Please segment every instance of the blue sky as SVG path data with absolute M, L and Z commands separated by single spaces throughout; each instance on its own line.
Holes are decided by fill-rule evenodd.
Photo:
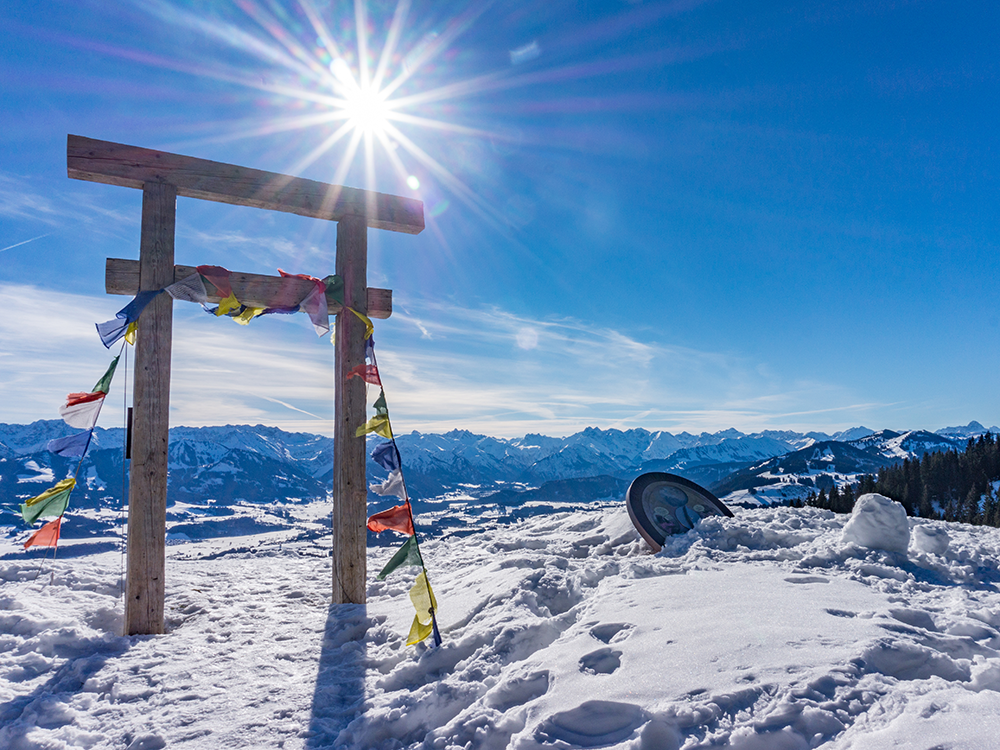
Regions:
M 495 435 L 568 434 L 588 426 L 700 431 L 724 429 L 936 428 L 969 422 L 1000 423 L 1000 309 L 997 304 L 998 78 L 995 37 L 1000 7 L 993 3 L 897 2 L 378 2 L 362 6 L 307 0 L 55 2 L 8 0 L 0 8 L 0 423 L 56 418 L 65 393 L 90 388 L 111 359 L 92 329 L 128 301 L 103 294 L 104 257 L 138 257 L 140 191 L 67 179 L 65 149 L 68 132 L 422 199 L 428 228 L 416 236 L 369 230 L 369 285 L 393 288 L 395 313 L 375 327 L 379 359 L 396 432 L 466 429 Z M 329 434 L 332 405 L 332 346 L 315 336 L 305 316 L 272 316 L 241 327 L 176 302 L 171 424 L 259 423 Z M 286 271 L 324 276 L 333 271 L 335 224 L 183 198 L 178 203 L 176 262 L 260 273 Z M 337 101 L 364 69 L 387 97 L 389 131 L 372 115 L 369 159 L 358 112 Z M 100 424 L 121 424 L 124 379 L 119 379 Z

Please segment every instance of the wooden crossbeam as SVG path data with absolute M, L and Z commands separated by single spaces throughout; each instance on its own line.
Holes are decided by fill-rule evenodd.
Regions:
M 280 211 L 316 218 L 337 221 L 347 217 L 363 217 L 368 227 L 417 234 L 424 230 L 423 203 L 419 200 L 323 183 L 296 177 L 74 135 L 67 135 L 67 176 L 76 179 L 140 189 L 147 183 L 165 182 L 175 186 L 179 196 Z
M 313 288 L 311 283 L 301 279 L 232 272 L 229 279 L 233 293 L 241 303 L 250 307 L 274 307 L 295 305 Z M 118 295 L 135 295 L 139 292 L 140 264 L 138 260 L 107 258 L 106 263 L 106 293 Z M 368 317 L 387 320 L 392 314 L 392 290 L 367 287 Z M 180 281 L 197 272 L 196 266 L 174 265 L 174 281 Z M 328 300 L 328 312 L 333 315 L 340 313 L 343 308 L 339 302 Z M 206 285 L 208 302 L 219 302 L 221 298 L 210 285 Z

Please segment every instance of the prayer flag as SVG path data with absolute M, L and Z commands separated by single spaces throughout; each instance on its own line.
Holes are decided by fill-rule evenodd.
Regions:
M 232 291 L 230 281 L 231 272 L 227 269 L 223 267 L 208 265 L 202 265 L 197 267 L 198 273 L 207 280 L 218 290 L 218 294 L 222 299 L 232 295 Z
M 205 287 L 203 279 L 200 273 L 195 273 L 165 288 L 165 290 L 173 299 L 204 304 L 208 301 L 207 291 Z
M 381 391 L 379 396 L 376 400 L 373 405 L 377 415 L 381 416 L 388 417 L 388 409 L 383 390 Z
M 373 336 L 370 335 L 366 340 L 365 357 L 367 360 L 373 364 L 376 362 L 374 352 L 374 341 Z
M 366 327 L 365 338 L 370 339 L 373 335 L 374 327 L 372 321 L 365 315 L 351 308 L 347 308 L 355 315 L 364 322 Z
M 115 318 L 106 322 L 97 324 L 97 329 L 102 342 L 108 349 L 124 336 L 129 325 L 135 323 L 147 305 L 162 291 L 162 290 L 141 291 L 121 310 L 117 313 Z
M 374 514 L 368 518 L 367 528 L 376 533 L 389 529 L 397 531 L 411 536 L 415 534 L 412 522 L 410 504 L 407 502 L 402 505 L 395 506 L 387 510 Z
M 233 316 L 233 320 L 240 325 L 248 325 L 251 320 L 265 312 L 265 308 L 257 307 L 246 307 L 244 306 L 240 314 Z
M 415 645 L 426 639 L 433 631 L 433 624 L 425 624 L 420 621 L 419 616 L 415 616 L 407 637 L 406 645 Z
M 137 321 L 129 324 L 125 332 L 124 336 L 125 340 L 128 344 L 133 346 L 135 345 L 137 329 Z
M 304 274 L 290 274 L 279 268 L 279 274 L 286 278 L 297 278 L 313 282 L 313 288 L 299 304 L 299 309 L 309 316 L 318 336 L 322 336 L 329 332 L 330 328 L 329 324 L 328 303 L 326 295 L 327 285 L 323 280 Z
M 347 379 L 354 377 L 360 377 L 369 384 L 381 386 L 382 384 L 377 366 L 369 364 L 362 364 L 351 369 L 347 375 Z
M 235 310 L 239 311 L 241 307 L 241 304 L 231 290 L 228 295 L 221 300 L 218 306 L 214 309 L 214 315 L 219 316 L 226 315 Z
M 75 393 L 67 395 L 67 401 L 59 410 L 60 415 L 69 426 L 79 429 L 91 430 L 96 423 L 99 414 L 106 394 L 102 392 L 94 393 Z
M 315 287 L 303 300 L 300 304 L 300 309 L 307 313 L 318 336 L 322 336 L 329 332 L 330 328 L 329 322 L 328 305 L 325 293 L 325 288 Z
M 423 566 L 423 562 L 419 550 L 415 536 L 410 536 L 406 541 L 394 555 L 377 576 L 378 580 L 383 580 L 398 568 L 402 566 Z
M 62 515 L 47 523 L 30 536 L 24 544 L 24 550 L 32 546 L 43 546 L 56 547 L 59 537 Z
M 388 477 L 380 484 L 370 484 L 371 491 L 382 496 L 396 496 L 405 499 L 406 495 L 405 486 L 401 470 L 397 470 L 390 473 Z
M 94 387 L 92 393 L 74 393 L 68 394 L 66 402 L 58 411 L 67 424 L 78 429 L 92 429 L 95 425 L 105 397 L 108 391 L 120 357 L 115 357 L 104 374 Z
M 401 463 L 400 455 L 394 441 L 390 441 L 379 444 L 375 447 L 371 454 L 373 460 L 388 471 L 392 472 L 401 469 Z
M 109 392 L 111 383 L 120 357 L 120 355 L 115 357 L 104 374 L 95 385 L 92 391 L 97 392 L 99 391 L 105 393 L 105 394 Z
M 58 455 L 65 457 L 82 457 L 84 454 L 88 445 L 92 434 L 92 429 L 65 437 L 51 440 L 47 444 L 47 450 Z
M 415 618 L 408 637 L 407 645 L 413 645 L 423 640 L 433 632 L 434 612 L 437 608 L 437 603 L 426 576 L 426 571 L 422 571 L 416 578 L 413 586 L 410 591 L 409 595 L 416 612 Z
M 29 525 L 34 523 L 39 517 L 48 516 L 61 516 L 68 506 L 69 497 L 76 483 L 75 478 L 66 478 L 39 495 L 28 500 L 20 506 L 23 520 Z
M 328 299 L 332 299 L 342 305 L 344 304 L 344 282 L 342 277 L 338 275 L 329 275 L 323 280 L 324 282 Z
M 370 433 L 374 433 L 379 435 L 388 439 L 392 439 L 391 427 L 387 416 L 381 415 L 376 415 L 363 425 L 356 429 L 356 435 L 358 437 Z

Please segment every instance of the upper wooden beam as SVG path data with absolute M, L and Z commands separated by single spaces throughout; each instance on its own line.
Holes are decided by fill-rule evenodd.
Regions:
M 67 135 L 67 170 L 70 178 L 141 189 L 148 181 L 172 184 L 181 196 L 280 211 L 316 218 L 338 221 L 347 216 L 365 217 L 367 227 L 416 234 L 424 229 L 423 203 L 418 200 L 347 187 L 331 185 L 301 178 L 74 135 Z

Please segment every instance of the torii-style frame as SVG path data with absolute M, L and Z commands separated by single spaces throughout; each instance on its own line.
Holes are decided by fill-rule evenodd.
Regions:
M 420 201 L 126 145 L 69 135 L 67 147 L 68 177 L 143 190 L 139 261 L 107 259 L 106 292 L 133 295 L 140 290 L 159 290 L 189 275 L 195 269 L 174 265 L 176 198 L 181 196 L 298 214 L 337 222 L 335 272 L 344 279 L 344 306 L 375 317 L 386 318 L 391 314 L 391 291 L 367 288 L 367 227 L 417 234 L 424 229 L 423 205 Z M 144 310 L 136 337 L 125 619 L 124 634 L 156 634 L 164 631 L 164 604 L 168 421 L 173 298 L 161 293 Z M 354 433 L 366 420 L 365 383 L 359 378 L 347 380 L 348 371 L 364 362 L 364 323 L 353 314 L 342 314 L 340 304 L 329 303 L 330 313 L 336 313 L 333 523 L 333 603 L 364 603 L 366 598 L 366 544 L 367 490 L 365 472 L 365 438 Z M 233 273 L 232 289 L 242 304 L 268 306 L 282 278 Z M 303 297 L 310 283 L 303 281 Z

